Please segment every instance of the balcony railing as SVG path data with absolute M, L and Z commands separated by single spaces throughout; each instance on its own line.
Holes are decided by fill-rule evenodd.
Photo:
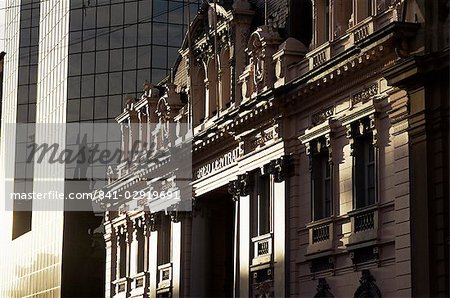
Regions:
M 116 280 L 112 282 L 113 286 L 115 290 L 115 294 L 114 297 L 116 298 L 127 297 L 129 292 L 130 292 L 130 279 L 127 277 L 123 277 L 121 278 Z
M 158 266 L 158 276 L 159 276 L 157 288 L 157 292 L 160 293 L 170 291 L 172 286 L 172 263 L 168 263 L 163 265 Z
M 355 210 L 348 213 L 351 219 L 351 226 L 352 230 L 349 240 L 348 245 L 352 245 L 359 244 L 365 242 L 370 242 L 377 239 L 378 235 L 378 206 L 376 205 L 371 206 Z
M 333 248 L 333 230 L 334 232 L 333 218 L 325 218 L 327 219 L 320 220 L 312 223 L 308 225 L 309 233 L 309 244 L 307 248 L 307 254 L 310 255 L 319 253 L 329 251 Z
M 269 263 L 272 259 L 272 255 L 273 243 L 272 236 L 270 233 L 264 235 L 252 238 L 252 240 L 254 252 L 252 263 L 252 265 L 257 265 L 265 263 Z

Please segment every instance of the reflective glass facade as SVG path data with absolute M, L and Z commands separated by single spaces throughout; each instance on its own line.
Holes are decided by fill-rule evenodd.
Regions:
M 141 92 L 144 80 L 156 82 L 165 77 L 174 63 L 187 26 L 187 1 L 160 1 L 75 0 L 71 1 L 49 0 L 8 0 L 6 13 L 5 48 L 6 52 L 2 120 L 8 123 L 20 122 L 37 123 L 43 122 L 58 123 L 85 121 L 112 121 L 122 111 L 122 104 L 126 95 L 135 96 Z M 91 247 L 92 237 L 85 232 L 100 225 L 101 219 L 90 213 L 78 214 L 60 211 L 34 211 L 31 220 L 31 230 L 13 240 L 13 212 L 5 211 L 4 201 L 0 201 L 0 221 L 5 232 L 0 234 L 0 249 L 4 252 L 1 256 L 0 297 L 21 297 L 30 296 L 59 297 L 77 293 L 81 296 L 96 296 L 95 287 L 80 287 L 73 280 L 81 280 L 80 271 L 90 272 L 82 277 L 94 284 L 104 286 L 104 257 L 100 251 Z M 53 174 L 57 177 L 63 177 L 66 170 L 59 165 L 49 167 L 36 163 L 24 172 L 19 169 L 23 160 L 23 147 L 15 148 L 15 135 L 4 132 L 1 137 L 0 192 L 6 195 L 14 191 L 13 184 L 5 182 L 5 177 L 12 177 L 14 171 L 28 177 L 28 172 L 34 177 L 33 192 L 45 192 L 50 189 L 62 192 L 66 191 L 64 181 L 55 181 L 53 185 L 39 183 L 36 179 Z M 50 134 L 35 136 L 64 144 L 64 137 Z M 197 2 L 192 0 L 190 6 L 192 19 L 198 8 Z
M 128 95 L 135 97 L 139 96 L 145 80 L 155 83 L 164 78 L 169 72 L 177 57 L 180 46 L 188 24 L 188 5 L 187 1 L 149 0 L 132 1 L 128 0 L 95 0 L 87 1 L 71 0 L 68 93 L 68 105 L 67 122 L 102 120 L 112 120 L 121 113 L 124 98 Z M 199 6 L 198 1 L 192 0 L 189 5 L 191 18 L 195 16 Z

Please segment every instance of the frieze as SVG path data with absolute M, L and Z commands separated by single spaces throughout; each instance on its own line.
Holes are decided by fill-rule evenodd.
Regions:
M 243 156 L 243 151 L 240 146 L 232 150 L 211 161 L 197 169 L 194 173 L 194 179 L 197 180 L 211 175 L 232 164 L 236 162 L 239 157 Z
M 378 92 L 378 85 L 379 84 L 376 83 L 364 88 L 351 96 L 350 102 L 352 107 L 356 105 L 357 103 L 364 102 L 368 100 L 372 97 L 376 95 Z
M 278 125 L 275 125 L 267 129 L 261 131 L 255 135 L 252 136 L 246 143 L 245 149 L 245 153 L 248 153 L 253 151 L 266 145 L 271 141 L 278 139 L 279 135 L 278 129 Z
M 312 126 L 314 126 L 320 124 L 324 122 L 329 118 L 334 115 L 335 110 L 335 106 L 330 106 L 330 107 L 323 109 L 322 109 L 316 113 L 311 116 L 311 122 Z

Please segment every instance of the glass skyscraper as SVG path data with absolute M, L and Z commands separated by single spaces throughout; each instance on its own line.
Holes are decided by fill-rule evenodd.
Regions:
M 2 123 L 31 123 L 111 122 L 121 113 L 125 96 L 137 97 L 141 91 L 144 81 L 158 82 L 166 76 L 174 63 L 189 21 L 188 16 L 194 17 L 199 7 L 199 1 L 169 0 L 44 0 L 7 0 L 6 5 L 5 55 L 2 118 Z M 19 297 L 41 295 L 46 297 L 73 296 L 102 296 L 104 284 L 104 251 L 92 233 L 92 227 L 100 224 L 101 219 L 88 212 L 40 211 L 5 211 L 5 200 L 0 200 L 0 221 L 2 229 L 0 236 L 1 262 L 0 297 Z M 63 178 L 65 171 L 64 165 L 43 166 L 38 164 L 26 165 L 23 147 L 15 145 L 15 134 L 9 130 L 4 130 L 1 135 L 0 158 L 0 192 L 6 196 L 15 191 L 34 192 L 46 192 L 49 186 L 38 183 L 37 178 L 52 175 Z M 66 191 L 63 179 L 53 184 L 51 190 Z M 14 177 L 15 172 L 28 179 L 7 183 L 8 177 Z M 62 136 L 49 136 L 56 142 L 65 143 Z

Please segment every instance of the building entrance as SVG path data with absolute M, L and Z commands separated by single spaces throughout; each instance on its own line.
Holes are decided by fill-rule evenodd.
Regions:
M 195 205 L 195 214 L 192 224 L 192 268 L 191 291 L 193 297 L 231 297 L 233 289 L 233 280 L 234 216 L 234 203 L 225 188 L 207 194 L 197 199 Z

